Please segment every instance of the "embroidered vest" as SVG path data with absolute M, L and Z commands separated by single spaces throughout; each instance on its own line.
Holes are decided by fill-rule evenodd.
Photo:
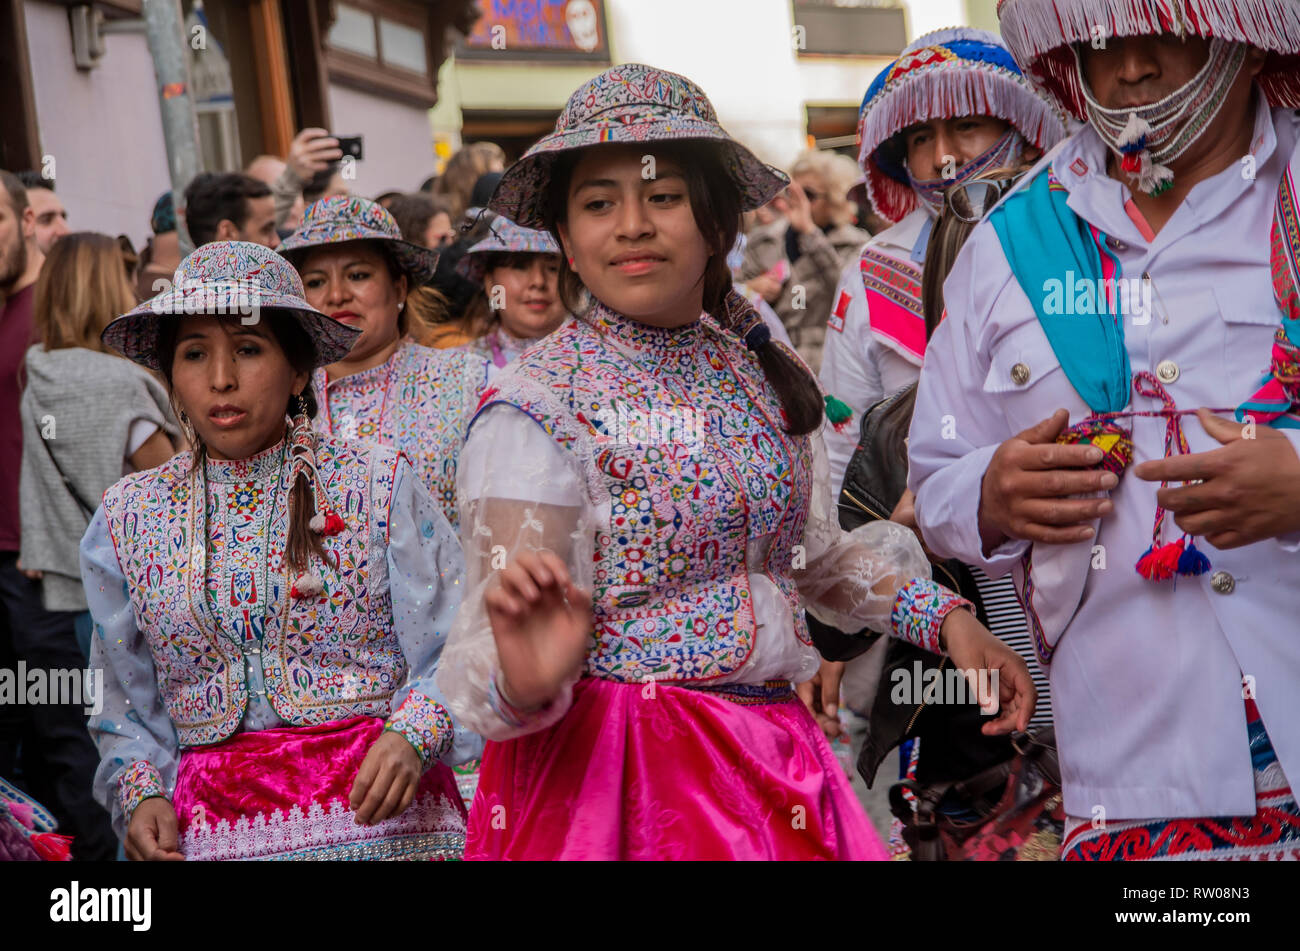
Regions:
M 783 433 L 781 408 L 756 359 L 736 339 L 708 319 L 675 331 L 647 327 L 598 307 L 589 318 L 569 322 L 505 371 L 484 394 L 479 410 L 503 401 L 529 414 L 562 447 L 579 455 L 591 503 L 609 509 L 609 523 L 598 527 L 595 540 L 594 625 L 597 643 L 587 658 L 587 673 L 617 681 L 653 679 L 704 681 L 739 670 L 753 650 L 756 626 L 747 574 L 764 570 L 774 581 L 796 619 L 796 635 L 808 644 L 807 629 L 791 573 L 793 548 L 801 541 L 812 487 L 811 443 L 807 437 L 789 437 Z M 764 536 L 773 536 L 763 564 L 747 562 L 747 545 Z
M 384 365 L 326 383 L 325 369 L 317 369 L 312 382 L 323 409 L 316 419 L 316 429 L 345 438 L 373 442 L 405 454 L 454 527 L 458 520 L 455 492 L 456 465 L 467 419 L 476 403 L 485 378 L 481 360 L 466 350 L 435 350 L 405 340 Z
M 388 716 L 391 696 L 406 676 L 406 662 L 393 628 L 385 552 L 397 454 L 320 437 L 317 450 L 319 468 L 331 506 L 346 522 L 346 531 L 323 539 L 328 561 L 312 556 L 312 566 L 325 585 L 321 598 L 289 599 L 290 576 L 284 559 L 289 493 L 289 466 L 283 464 L 272 484 L 274 497 L 256 501 L 274 506 L 264 528 L 266 537 L 245 543 L 236 538 L 233 520 L 207 525 L 203 474 L 193 469 L 191 453 L 182 453 L 160 467 L 126 477 L 106 492 L 103 506 L 138 625 L 149 646 L 165 710 L 176 728 L 181 747 L 216 743 L 236 733 L 248 703 L 244 650 L 261 649 L 266 694 L 277 715 L 292 725 L 312 725 L 359 715 Z M 241 563 L 235 554 L 266 558 L 262 623 L 237 629 L 219 623 L 208 600 L 207 553 L 211 544 L 232 545 L 222 558 L 228 565 Z M 231 587 L 218 578 L 217 591 Z M 233 505 L 250 505 L 246 496 Z

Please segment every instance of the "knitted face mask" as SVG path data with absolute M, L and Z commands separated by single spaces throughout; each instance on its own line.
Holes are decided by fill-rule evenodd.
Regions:
M 912 186 L 923 206 L 927 208 L 933 217 L 937 217 L 942 213 L 946 190 L 961 185 L 987 170 L 1013 165 L 1018 161 L 1023 150 L 1024 140 L 1020 133 L 1012 128 L 984 152 L 958 169 L 953 177 L 924 181 L 913 178 L 909 168 L 908 176 Z
M 1243 67 L 1249 48 L 1244 44 L 1215 39 L 1210 43 L 1210 54 L 1205 65 L 1193 79 L 1159 102 L 1134 109 L 1107 109 L 1097 102 L 1086 80 L 1079 48 L 1074 46 L 1076 68 L 1086 102 L 1090 122 L 1103 140 L 1121 159 L 1122 168 L 1134 181 L 1138 189 L 1155 198 L 1173 186 L 1174 174 L 1167 165 L 1182 156 L 1215 119 L 1225 104 L 1227 95 Z

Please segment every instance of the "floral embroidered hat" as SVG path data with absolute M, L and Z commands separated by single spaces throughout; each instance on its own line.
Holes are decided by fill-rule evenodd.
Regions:
M 281 312 L 296 318 L 315 344 L 317 367 L 336 362 L 347 354 L 360 331 L 338 322 L 314 309 L 306 302 L 300 276 L 290 263 L 266 246 L 249 242 L 233 241 L 205 244 L 184 259 L 174 275 L 172 287 L 112 321 L 100 335 L 105 345 L 153 371 L 161 371 L 155 352 L 162 320 L 190 316 L 236 316 L 254 323 L 264 311 Z
M 424 284 L 434 275 L 438 256 L 437 252 L 405 240 L 394 218 L 385 208 L 376 203 L 359 197 L 336 196 L 316 201 L 305 210 L 302 222 L 298 229 L 280 244 L 278 251 L 297 265 L 301 265 L 304 251 L 322 246 L 353 241 L 369 240 L 383 242 L 395 253 L 403 270 L 416 285 Z
M 559 247 L 549 232 L 522 227 L 502 215 L 496 215 L 491 222 L 488 236 L 468 248 L 455 268 L 464 277 L 476 283 L 481 282 L 486 270 L 487 255 L 494 253 L 553 254 L 558 256 L 561 252 Z
M 936 31 L 917 38 L 872 81 L 861 103 L 858 128 L 859 164 L 863 168 L 868 198 L 878 214 L 895 223 L 918 207 L 918 198 L 898 153 L 896 137 L 908 127 L 926 121 L 972 115 L 988 115 L 1007 121 L 1030 144 L 1046 152 L 1066 135 L 1065 121 L 1054 104 L 1027 81 L 1008 49 L 996 35 L 982 30 L 961 27 Z
M 556 123 L 555 131 L 535 144 L 505 172 L 487 207 L 526 228 L 544 229 L 551 171 L 559 153 L 602 144 L 644 144 L 667 141 L 715 141 L 722 145 L 729 174 L 740 190 L 745 211 L 763 206 L 788 185 L 788 178 L 780 171 L 764 163 L 722 129 L 713 106 L 701 88 L 681 75 L 641 64 L 633 63 L 612 67 L 584 84 L 572 95 Z
M 1248 44 L 1271 53 L 1257 81 L 1273 107 L 1300 108 L 1300 4 L 1293 0 L 999 0 L 998 13 L 1003 37 L 1028 76 L 1080 120 L 1087 118 L 1086 104 L 1071 46 L 1109 38 L 1167 33 Z

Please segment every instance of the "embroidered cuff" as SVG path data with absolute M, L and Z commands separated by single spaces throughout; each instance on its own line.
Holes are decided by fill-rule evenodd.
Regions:
M 498 684 L 498 672 L 494 671 L 491 676 L 489 682 L 488 700 L 491 707 L 499 718 L 513 728 L 518 729 L 527 726 L 530 722 L 540 718 L 550 706 L 550 703 L 531 711 L 519 709 L 510 704 L 505 698 Z
M 448 711 L 443 706 L 416 690 L 412 690 L 398 709 L 390 717 L 384 729 L 399 734 L 413 746 L 421 760 L 422 768 L 426 770 L 441 758 L 452 747 L 454 740 L 454 725 Z
M 928 578 L 914 578 L 898 592 L 891 615 L 894 634 L 901 639 L 936 654 L 943 654 L 940 644 L 940 629 L 944 620 L 950 612 L 958 608 L 974 609 L 970 602 Z
M 120 777 L 118 783 L 118 796 L 125 820 L 128 825 L 136 808 L 143 800 L 153 797 L 167 798 L 161 773 L 147 760 L 139 760 L 130 764 Z

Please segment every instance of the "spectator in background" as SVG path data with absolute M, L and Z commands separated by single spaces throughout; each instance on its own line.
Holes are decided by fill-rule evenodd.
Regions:
M 759 293 L 780 316 L 799 354 L 815 372 L 819 369 L 832 297 L 841 270 L 872 236 L 853 225 L 856 210 L 848 195 L 860 173 L 850 158 L 833 152 L 809 151 L 798 157 L 791 171 L 792 185 L 771 203 L 785 218 L 749 234 L 741 275 L 750 289 Z
M 159 197 L 152 211 L 150 223 L 152 235 L 140 254 L 139 265 L 136 275 L 135 292 L 137 299 L 142 301 L 155 295 L 163 289 L 157 282 L 164 280 L 170 282 L 181 260 L 179 236 L 174 208 L 172 191 L 168 190 Z
M 173 438 L 179 438 L 165 387 L 144 369 L 105 351 L 99 335 L 111 320 L 135 307 L 136 301 L 118 240 L 105 235 L 79 231 L 58 242 L 47 258 L 34 289 L 33 323 L 37 342 L 26 353 L 27 383 L 22 396 L 23 446 L 20 504 L 22 515 L 22 561 L 25 569 L 41 572 L 42 602 L 46 610 L 84 612 L 88 609 L 80 577 L 78 544 L 104 491 L 126 473 L 159 465 L 174 454 Z M 89 623 L 80 646 L 89 655 Z M 57 428 L 43 434 L 47 422 Z
M 45 178 L 39 170 L 28 170 L 17 175 L 27 191 L 28 202 L 34 211 L 36 223 L 36 242 L 43 254 L 48 254 L 51 247 L 59 238 L 68 233 L 67 212 L 60 199 L 55 193 L 55 183 L 53 179 Z
M 284 168 L 271 186 L 274 199 L 276 228 L 282 232 L 295 230 L 299 225 L 306 206 L 311 201 L 304 197 L 305 186 L 318 174 L 342 158 L 337 139 L 331 136 L 327 130 L 319 128 L 305 128 L 296 135 L 291 144 Z
M 0 469 L 0 669 L 16 670 L 20 660 L 33 669 L 82 669 L 86 664 L 77 647 L 73 613 L 47 611 L 43 606 L 40 580 L 28 576 L 20 566 L 21 530 L 18 465 L 23 450 L 20 378 L 22 359 L 33 340 L 33 291 L 45 257 L 36 242 L 35 212 L 20 181 L 14 174 L 0 170 L 0 457 L 7 461 Z M 0 776 L 18 779 L 20 786 L 51 809 L 64 833 L 74 836 L 74 858 L 111 860 L 116 850 L 106 813 L 90 798 L 90 780 L 96 767 L 81 707 L 47 703 L 24 704 L 0 703 Z
M 202 173 L 191 182 L 185 192 L 185 218 L 190 237 L 196 248 L 214 241 L 240 240 L 253 242 L 274 249 L 281 243 L 275 225 L 275 206 L 270 187 L 242 173 L 231 173 Z
M 399 191 L 389 191 L 383 193 L 375 198 L 374 202 L 387 210 L 391 210 L 391 206 L 394 200 L 401 197 L 404 193 Z
M 450 205 L 453 220 L 459 219 L 472 204 L 474 187 L 481 177 L 489 172 L 502 173 L 505 167 L 505 153 L 499 146 L 489 142 L 478 142 L 465 146 L 450 158 L 442 173 L 432 187 L 431 195 L 436 198 L 441 197 Z
M 336 163 L 332 163 L 318 172 L 304 184 L 302 191 L 302 198 L 307 206 L 321 200 L 337 197 L 348 197 L 350 192 L 340 172 L 340 166 Z
M 457 236 L 447 204 L 440 199 L 435 200 L 426 195 L 417 193 L 406 195 L 395 195 L 386 206 L 397 222 L 404 239 L 437 251 L 452 243 Z

